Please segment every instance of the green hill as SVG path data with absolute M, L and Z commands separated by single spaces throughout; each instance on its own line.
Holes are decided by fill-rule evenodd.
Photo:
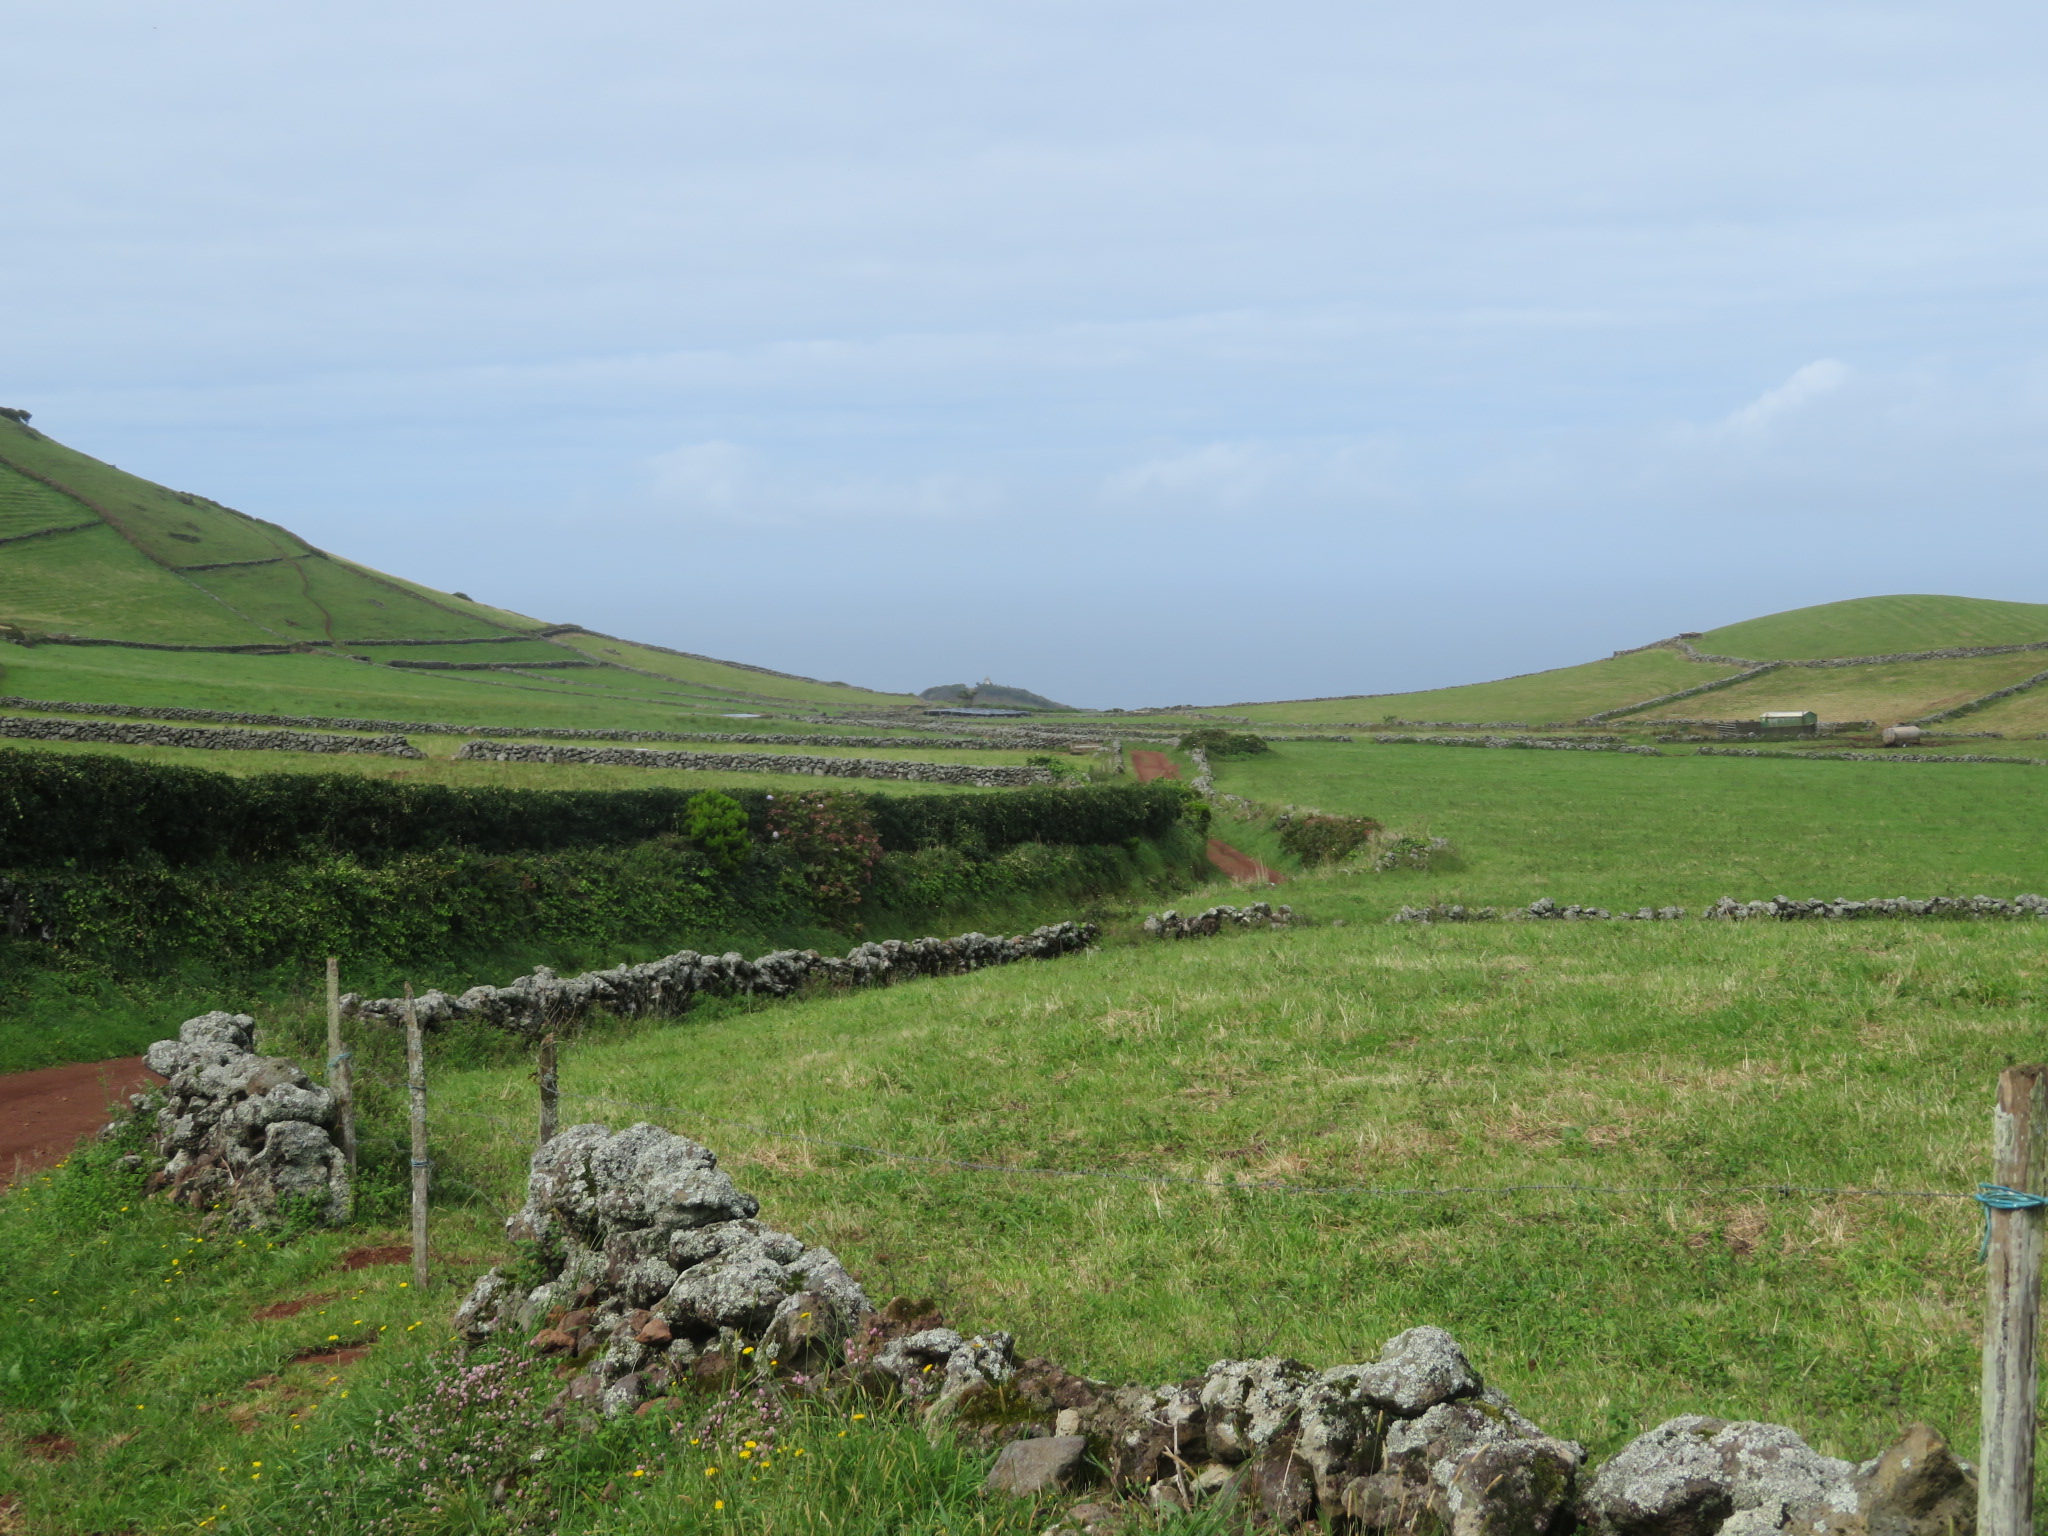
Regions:
M 408 716 L 486 723 L 541 717 L 560 723 L 646 728 L 669 724 L 677 710 L 719 713 L 756 703 L 830 709 L 908 706 L 909 698 L 636 644 L 505 610 L 389 575 L 312 546 L 289 530 L 198 495 L 170 490 L 65 446 L 11 415 L 0 417 L 0 633 L 24 643 L 5 657 L 4 693 L 101 702 L 188 704 L 251 709 Z M 558 698 L 543 706 L 535 690 Z
M 2048 605 L 1951 596 L 1918 594 L 1861 598 L 1801 608 L 1708 630 L 1691 642 L 1701 652 L 1759 659 L 1816 659 L 2048 641 Z
M 1611 711 L 1736 676 L 1744 661 L 1695 661 L 1675 644 L 1625 652 L 1597 661 L 1494 681 L 1415 692 L 1220 706 L 1223 712 L 1259 721 L 1366 724 L 1389 720 L 1560 722 Z M 1835 602 L 1752 619 L 1684 638 L 1701 655 L 1768 661 L 1892 655 L 1948 649 L 2048 642 L 2048 605 L 1934 595 L 1897 595 Z M 2048 658 L 2025 653 L 2000 657 L 1916 660 L 1852 668 L 1790 668 L 1674 706 L 1672 713 L 1735 719 L 1765 710 L 1810 709 L 1828 719 L 1901 720 L 1947 709 L 2032 677 Z M 2032 723 L 2033 714 L 2016 705 L 2000 708 Z

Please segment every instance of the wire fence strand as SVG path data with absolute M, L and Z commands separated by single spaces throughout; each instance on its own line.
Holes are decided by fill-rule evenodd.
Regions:
M 1152 1171 L 1108 1169 L 1064 1169 L 937 1157 L 762 1126 L 673 1105 L 652 1104 L 597 1095 L 563 1093 L 562 1101 L 602 1105 L 722 1125 L 767 1138 L 864 1153 L 893 1161 L 971 1172 L 1055 1179 L 1089 1179 L 1138 1184 L 1185 1186 L 1231 1192 L 1254 1192 L 1295 1196 L 1348 1196 L 1395 1199 L 1557 1193 L 1687 1197 L 1757 1195 L 1788 1197 L 1824 1196 L 1911 1200 L 1975 1200 L 1973 1191 L 1915 1190 L 1800 1185 L 1789 1183 L 1717 1186 L 1699 1185 L 1604 1185 L 1565 1183 L 1459 1186 L 1297 1185 L 1265 1180 L 1214 1179 Z

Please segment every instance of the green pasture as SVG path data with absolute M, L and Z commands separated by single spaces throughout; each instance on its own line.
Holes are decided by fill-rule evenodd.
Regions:
M 749 729 L 749 724 L 723 718 L 730 711 L 767 712 L 772 706 L 730 696 L 666 692 L 660 681 L 622 677 L 622 687 L 593 688 L 580 674 L 410 671 L 323 655 L 301 654 L 258 656 L 41 645 L 0 647 L 0 692 L 37 699 L 189 707 L 256 713 L 415 720 L 470 725 L 648 730 Z M 756 728 L 780 734 L 834 729 L 779 717 Z M 493 652 L 498 646 L 444 647 L 447 652 Z
M 1221 712 L 1259 722 L 1376 724 L 1386 719 L 1538 723 L 1574 720 L 1730 676 L 1740 669 L 1728 665 L 1692 662 L 1674 650 L 1656 649 L 1502 680 L 1417 692 L 1218 706 Z
M 1820 669 L 1790 667 L 1671 706 L 1669 714 L 1692 718 L 1746 719 L 1766 711 L 1809 710 L 1826 720 L 1870 720 L 1881 726 L 1916 718 L 1960 705 L 2048 669 L 2048 652 L 2021 652 L 1993 656 Z M 1662 707 L 1646 713 L 1652 716 L 1667 713 Z
M 2020 644 L 2048 640 L 2048 605 L 1940 595 L 1910 594 L 1861 598 L 1807 607 L 1730 624 L 1704 633 L 1690 642 L 1701 652 L 1759 659 L 1806 659 L 1886 654 L 1960 647 Z
M 1407 745 L 1284 743 L 1257 757 L 1214 761 L 1217 788 L 1259 801 L 1377 817 L 1389 827 L 1449 837 L 1461 852 L 1464 868 L 1352 880 L 1360 916 L 1380 915 L 1399 901 L 1521 905 L 1541 896 L 1614 908 L 1677 904 L 1697 909 L 1721 897 L 2048 893 L 2048 769 L 2019 765 L 1870 763 L 1563 752 Z M 1260 827 L 1243 823 L 1243 841 L 1227 816 L 1218 819 L 1218 835 L 1256 852 Z

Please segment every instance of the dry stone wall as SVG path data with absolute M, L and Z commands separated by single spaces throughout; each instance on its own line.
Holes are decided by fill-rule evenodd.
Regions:
M 1212 936 L 1229 927 L 1276 929 L 1291 926 L 1294 921 L 1293 908 L 1284 904 L 1277 906 L 1263 902 L 1256 902 L 1242 908 L 1229 905 L 1213 906 L 1191 916 L 1184 916 L 1173 908 L 1144 918 L 1141 930 L 1150 936 L 1171 939 Z
M 936 783 L 983 788 L 1038 786 L 1059 783 L 1059 776 L 1045 768 L 1030 766 L 991 766 L 852 758 L 830 758 L 788 754 L 764 754 L 560 746 L 532 743 L 490 743 L 473 740 L 455 754 L 457 760 L 575 764 L 750 773 L 775 773 Z
M 162 1162 L 150 1177 L 151 1189 L 197 1209 L 223 1212 L 230 1227 L 271 1227 L 299 1213 L 326 1224 L 345 1222 L 352 1210 L 349 1164 L 331 1138 L 338 1119 L 334 1097 L 287 1058 L 259 1056 L 254 1050 L 254 1021 L 250 1016 L 216 1011 L 185 1021 L 177 1039 L 154 1042 L 144 1057 L 149 1069 L 170 1079 L 161 1095 L 135 1095 L 130 1102 L 138 1115 L 155 1108 L 149 1134 Z
M 1403 1536 L 1547 1536 L 1579 1526 L 1594 1536 L 1950 1536 L 1974 1523 L 1976 1482 L 1935 1430 L 1919 1424 L 1885 1455 L 1859 1465 L 1820 1455 L 1784 1426 L 1684 1416 L 1639 1437 L 1590 1476 L 1585 1448 L 1539 1427 L 1487 1382 L 1453 1335 L 1435 1326 L 1413 1327 L 1386 1341 L 1374 1360 L 1321 1368 L 1286 1356 L 1218 1360 L 1197 1375 L 1161 1385 L 1113 1385 L 1019 1353 L 1010 1332 L 963 1333 L 924 1305 L 899 1299 L 879 1309 L 834 1254 L 760 1222 L 758 1201 L 735 1186 L 709 1148 L 644 1122 L 615 1133 L 596 1123 L 570 1128 L 533 1155 L 526 1202 L 506 1228 L 534 1266 L 523 1283 L 496 1269 L 480 1280 L 454 1316 L 459 1337 L 558 1358 L 567 1383 L 547 1412 L 558 1423 L 682 1406 L 680 1393 L 699 1383 L 769 1395 L 862 1392 L 965 1442 L 1000 1449 L 987 1480 L 990 1492 L 1021 1497 L 1091 1494 L 1050 1530 L 1076 1534 L 1114 1528 L 1131 1508 L 1166 1515 L 1217 1504 L 1286 1532 L 1315 1524 Z
M 735 951 L 717 957 L 684 950 L 654 961 L 560 978 L 545 966 L 502 987 L 477 986 L 454 997 L 435 988 L 413 1000 L 421 1025 L 432 1028 L 454 1019 L 473 1019 L 529 1037 L 601 1007 L 621 1017 L 657 1016 L 684 1012 L 696 996 L 759 995 L 784 998 L 808 985 L 886 985 L 915 977 L 953 975 L 1026 960 L 1055 958 L 1088 948 L 1100 934 L 1095 924 L 1068 921 L 1009 937 L 978 934 L 862 943 L 839 958 L 808 950 L 776 950 L 749 962 Z M 343 1015 L 399 1024 L 404 1020 L 404 998 L 365 999 L 351 992 L 341 999 Z
M 890 748 L 911 747 L 1001 750 L 1066 745 L 1070 738 L 1043 733 L 1018 732 L 1008 737 L 923 735 L 892 737 L 745 733 L 741 732 L 675 732 L 536 727 L 505 727 L 357 718 L 278 715 L 167 706 L 140 706 L 0 696 L 0 708 L 170 721 L 389 733 L 457 735 L 500 739 L 532 737 L 554 740 L 689 742 L 729 742 L 753 745 Z
M 399 735 L 355 736 L 283 730 L 193 729 L 157 724 L 35 719 L 0 715 L 0 738 L 97 744 L 160 746 L 229 751 L 271 750 L 331 754 L 362 754 L 421 760 L 426 755 Z
M 1733 920 L 1771 919 L 1775 920 L 1925 917 L 1952 918 L 2048 918 L 2048 898 L 2023 893 L 2008 901 L 1981 895 L 1961 897 L 1842 899 L 1795 899 L 1784 896 L 1745 902 L 1725 896 L 1699 914 L 1704 919 Z M 1594 906 L 1562 905 L 1545 896 L 1527 907 L 1504 910 L 1488 906 L 1434 905 L 1423 907 L 1402 906 L 1388 921 L 1392 923 L 1418 923 L 1545 920 L 1584 921 L 1627 921 L 1680 920 L 1687 916 L 1686 908 L 1673 906 L 1617 912 Z

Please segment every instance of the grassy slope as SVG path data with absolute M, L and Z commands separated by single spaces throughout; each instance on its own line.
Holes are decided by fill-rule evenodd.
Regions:
M 1692 662 L 1673 650 L 1653 650 L 1515 678 L 1420 692 L 1217 707 L 1226 713 L 1261 721 L 1376 722 L 1388 716 L 1417 720 L 1548 722 L 1573 719 L 1732 675 L 1736 668 Z
M 101 518 L 113 526 L 0 547 L 0 621 L 46 631 L 152 643 L 217 645 L 398 639 L 465 639 L 525 635 L 546 626 L 542 621 L 445 593 L 316 550 L 288 531 L 199 497 L 166 489 L 89 457 L 12 421 L 0 419 L 0 537 Z M 579 636 L 580 649 L 470 650 L 461 659 L 612 659 L 662 675 L 651 679 L 620 671 L 604 674 L 615 686 L 646 693 L 670 678 L 703 698 L 758 699 L 840 708 L 911 704 L 907 697 L 761 672 L 741 666 L 666 656 L 639 646 Z M 126 668 L 136 690 L 154 690 L 152 697 L 99 694 L 123 702 L 201 702 L 191 698 L 160 698 L 164 672 L 132 653 L 97 660 L 103 676 Z M 5 466 L 11 465 L 56 482 L 81 498 L 75 500 Z M 244 673 L 254 686 L 277 673 Z M 275 712 L 316 712 L 306 705 L 286 705 Z M 372 649 L 365 653 L 389 661 L 392 651 Z
M 1812 710 L 1825 720 L 1869 719 L 1885 725 L 1955 706 L 2048 669 L 2048 652 L 2023 652 L 2010 655 L 1826 669 L 1789 668 L 1673 706 L 1670 713 L 1689 717 L 1727 719 L 1747 718 L 1767 710 Z
M 713 693 L 666 688 L 656 681 L 606 673 L 617 686 L 605 686 L 583 673 L 551 674 L 421 672 L 375 666 L 318 655 L 244 656 L 51 646 L 0 648 L 0 692 L 30 698 L 206 708 L 258 713 L 369 717 L 459 724 L 657 730 L 747 729 L 724 717 L 732 709 L 768 708 Z M 422 647 L 425 657 L 463 660 L 499 647 Z M 757 727 L 782 734 L 822 728 L 777 718 Z M 413 648 L 390 648 L 379 654 L 409 656 Z
M 1857 599 L 1808 607 L 1737 623 L 1707 632 L 1693 643 L 1702 652 L 1768 659 L 1802 659 L 1881 654 L 1962 646 L 1987 646 L 2048 640 L 2048 605 L 1937 595 L 1895 595 Z

